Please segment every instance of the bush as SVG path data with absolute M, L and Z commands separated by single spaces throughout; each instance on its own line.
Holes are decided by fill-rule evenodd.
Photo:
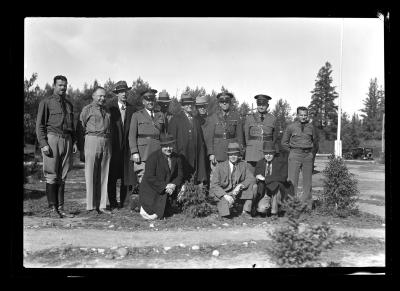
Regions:
M 215 206 L 211 204 L 211 202 L 207 195 L 205 187 L 198 185 L 194 185 L 193 177 L 184 184 L 185 189 L 182 195 L 179 200 L 180 207 L 185 215 L 192 218 L 197 217 L 204 217 L 209 215 L 212 213 L 216 212 Z
M 333 231 L 325 222 L 320 225 L 313 226 L 305 225 L 300 225 L 299 219 L 305 208 L 298 198 L 294 197 L 284 204 L 287 216 L 287 220 L 283 226 L 273 231 L 271 234 L 273 241 L 271 251 L 273 257 L 279 265 L 286 266 L 308 266 L 310 262 L 316 259 L 324 249 L 331 248 L 334 244 L 334 240 Z
M 357 181 L 353 174 L 349 172 L 342 158 L 331 155 L 327 166 L 323 171 L 324 178 L 323 182 L 324 188 L 321 198 L 322 206 L 327 212 L 343 217 L 347 216 L 358 211 L 356 203 L 358 200 L 359 190 L 358 192 Z

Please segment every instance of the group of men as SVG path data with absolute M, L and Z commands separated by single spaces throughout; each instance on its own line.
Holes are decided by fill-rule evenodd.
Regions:
M 171 99 L 165 89 L 156 96 L 157 90 L 149 89 L 141 93 L 143 108 L 139 109 L 127 101 L 129 88 L 124 80 L 117 82 L 112 91 L 117 97 L 106 104 L 106 90 L 102 87 L 95 87 L 92 95 L 93 101 L 82 109 L 79 118 L 83 139 L 79 139 L 74 127 L 72 105 L 66 98 L 67 79 L 63 76 L 56 76 L 53 83 L 54 93 L 40 102 L 36 128 L 38 140 L 43 154 L 43 169 L 46 180 L 46 193 L 52 217 L 73 217 L 64 211 L 64 187 L 67 174 L 72 164 L 72 154 L 78 150 L 85 153 L 86 210 L 110 214 L 126 206 L 128 198 L 136 188 L 139 192 L 139 210 L 142 217 L 149 220 L 165 217 L 172 203 L 180 198 L 185 191 L 184 183 L 192 179 L 195 184 L 209 188 L 209 195 L 215 199 L 221 217 L 230 217 L 234 202 L 243 202 L 243 215 L 250 216 L 267 213 L 278 214 L 279 204 L 289 195 L 296 195 L 300 168 L 304 177 L 302 201 L 311 209 L 311 181 L 314 157 L 317 149 L 318 140 L 315 129 L 308 119 L 308 110 L 304 107 L 297 108 L 297 120 L 286 128 L 279 143 L 275 117 L 268 112 L 270 96 L 264 94 L 256 95 L 257 111 L 248 115 L 243 122 L 238 112 L 232 111 L 233 94 L 226 92 L 217 94 L 219 110 L 210 116 L 207 111 L 208 101 L 207 96 L 198 96 L 195 100 L 187 93 L 182 94 L 180 100 L 182 110 L 173 116 L 168 110 Z M 117 199 L 116 185 L 120 178 L 119 202 Z M 109 199 L 110 211 L 106 208 Z M 155 110 L 157 102 L 160 110 Z

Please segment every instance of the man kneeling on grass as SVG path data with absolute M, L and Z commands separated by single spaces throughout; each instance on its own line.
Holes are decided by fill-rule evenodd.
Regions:
M 216 170 L 212 173 L 210 185 L 210 196 L 214 198 L 218 203 L 217 205 L 218 211 L 221 217 L 229 218 L 231 214 L 230 209 L 233 205 L 236 199 L 240 197 L 241 200 L 245 200 L 244 203 L 242 215 L 249 217 L 252 205 L 252 201 L 256 193 L 253 186 L 256 181 L 254 176 L 248 168 L 246 162 L 239 160 L 240 152 L 239 144 L 234 142 L 228 144 L 227 154 L 229 159 L 216 165 Z
M 288 152 L 283 150 L 278 154 L 276 153 L 274 143 L 270 141 L 266 141 L 263 145 L 264 158 L 258 161 L 255 168 L 255 174 L 257 182 L 256 189 L 257 187 L 257 195 L 253 203 L 252 215 L 254 216 L 258 213 L 265 214 L 269 212 L 273 215 L 278 215 L 279 207 L 287 197 L 287 195 L 294 195 L 293 185 L 287 181 L 288 175 Z
M 140 213 L 143 218 L 147 220 L 153 220 L 158 218 L 162 219 L 171 208 L 172 200 L 176 199 L 177 189 L 181 186 L 183 177 L 182 163 L 180 157 L 173 152 L 175 141 L 172 135 L 166 134 L 160 134 L 160 143 L 161 149 L 154 152 L 147 158 L 144 175 L 139 187 L 139 193 Z

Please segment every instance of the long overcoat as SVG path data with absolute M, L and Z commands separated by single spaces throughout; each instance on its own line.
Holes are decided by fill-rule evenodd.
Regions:
M 194 116 L 192 119 L 192 127 L 188 118 L 184 112 L 181 111 L 172 117 L 168 127 L 168 131 L 176 140 L 176 152 L 184 157 L 184 163 L 188 163 L 195 171 L 195 181 L 198 183 L 208 181 L 207 165 L 207 155 L 205 143 L 201 127 L 201 122 L 198 116 Z
M 135 185 L 137 180 L 133 168 L 133 163 L 130 159 L 131 154 L 128 137 L 129 137 L 130 124 L 132 115 L 136 110 L 135 106 L 127 102 L 124 123 L 122 120 L 117 99 L 112 99 L 107 106 L 111 114 L 112 145 L 112 153 L 109 171 L 110 175 L 114 175 L 118 178 L 123 178 L 125 185 Z
M 147 159 L 145 167 L 145 172 L 139 187 L 139 201 L 144 210 L 150 215 L 156 213 L 159 218 L 163 217 L 165 209 L 167 197 L 168 193 L 165 193 L 165 188 L 167 184 L 172 183 L 176 185 L 176 189 L 178 189 L 182 183 L 183 175 L 182 162 L 179 156 L 175 154 L 171 155 L 171 171 L 169 168 L 167 159 L 160 149 L 152 153 Z

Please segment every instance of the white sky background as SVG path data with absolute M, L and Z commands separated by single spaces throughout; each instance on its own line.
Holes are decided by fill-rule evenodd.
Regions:
M 171 95 L 180 94 L 188 84 L 191 88 L 203 86 L 209 94 L 213 88 L 218 93 L 222 85 L 234 93 L 239 102 L 255 103 L 254 96 L 258 94 L 271 95 L 270 107 L 271 111 L 279 98 L 288 100 L 293 113 L 298 106 L 309 106 L 311 95 L 319 69 L 328 61 L 332 64 L 333 85 L 340 94 L 340 39 L 342 19 L 336 18 L 25 18 L 25 78 L 29 78 L 34 71 L 38 73 L 37 84 L 42 88 L 58 74 L 65 75 L 73 88 L 83 88 L 84 81 L 91 85 L 95 79 L 102 85 L 109 78 L 114 81 L 126 80 L 129 87 L 139 76 L 159 91 L 166 89 Z M 342 110 L 350 114 L 359 113 L 368 90 L 370 79 L 377 77 L 379 85 L 384 85 L 384 37 L 383 20 L 371 18 L 345 18 L 343 34 L 342 91 Z

